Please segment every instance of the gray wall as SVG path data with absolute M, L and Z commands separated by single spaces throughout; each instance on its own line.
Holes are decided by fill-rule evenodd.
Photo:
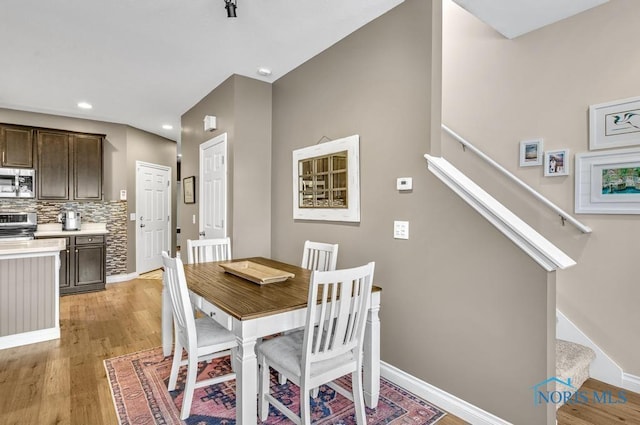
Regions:
M 640 38 L 640 2 L 633 0 L 612 0 L 601 6 L 512 40 L 506 39 L 450 1 L 446 1 L 444 14 L 443 105 L 444 122 L 566 211 L 574 211 L 574 155 L 588 151 L 588 109 L 591 105 L 640 95 L 640 58 L 625 42 Z M 490 191 L 576 260 L 578 265 L 558 274 L 558 308 L 610 356 L 627 373 L 640 376 L 640 321 L 637 249 L 637 241 L 640 236 L 639 215 L 612 215 L 582 214 L 575 216 L 594 230 L 592 234 L 584 235 L 570 225 L 562 226 L 558 217 L 483 165 L 469 153 L 462 153 L 458 143 L 443 141 L 444 155 L 467 171 Z M 542 167 L 518 167 L 518 141 L 543 137 L 545 150 L 570 149 L 570 175 L 566 177 L 544 177 Z
M 228 154 L 228 235 L 232 241 L 232 255 L 236 258 L 252 256 L 269 256 L 271 245 L 271 111 L 271 85 L 251 78 L 233 75 L 202 99 L 182 116 L 181 150 L 182 154 L 181 177 L 196 176 L 197 185 L 199 181 L 199 145 L 223 133 L 227 132 Z M 180 209 L 181 244 L 186 245 L 186 239 L 198 239 L 199 200 L 196 196 L 196 204 L 185 204 L 181 199 L 178 205 Z M 206 115 L 217 116 L 217 130 L 204 133 L 203 120 Z M 197 218 L 193 224 L 193 215 Z
M 176 252 L 175 230 L 177 226 L 176 214 L 177 210 L 176 188 L 177 174 L 177 162 L 176 143 L 141 130 L 131 127 L 126 127 L 127 141 L 127 160 L 126 164 L 127 186 L 127 197 L 129 214 L 136 211 L 136 161 L 141 161 L 171 167 L 170 181 L 171 185 L 171 245 L 172 253 Z M 136 270 L 136 245 L 137 225 L 138 221 L 128 220 L 127 231 L 131 237 L 128 245 L 127 266 L 128 270 Z
M 549 410 L 533 406 L 530 387 L 554 374 L 554 359 L 550 352 L 555 298 L 555 280 L 428 172 L 423 155 L 429 151 L 431 142 L 439 148 L 439 104 L 439 2 L 408 0 L 273 83 L 273 112 L 272 257 L 297 264 L 301 258 L 303 242 L 307 239 L 340 244 L 338 267 L 349 267 L 376 260 L 376 284 L 382 287 L 382 360 L 505 419 L 518 424 L 545 424 Z M 332 139 L 360 134 L 361 222 L 357 224 L 292 220 L 291 160 L 292 150 L 318 143 L 324 135 Z M 393 220 L 410 220 L 410 240 L 396 240 L 392 238 Z M 413 176 L 415 188 L 409 194 L 395 191 L 396 177 Z
M 172 213 L 175 218 L 175 181 L 176 143 L 168 139 L 139 130 L 125 125 L 53 115 L 5 109 L 0 109 L 0 122 L 42 127 L 72 131 L 106 134 L 103 150 L 104 160 L 103 180 L 104 184 L 104 201 L 119 200 L 120 189 L 127 189 L 127 201 L 129 213 L 135 212 L 135 160 L 161 164 L 173 167 L 174 196 L 172 202 L 174 206 Z M 129 222 L 127 232 L 127 273 L 132 273 L 136 271 L 135 231 L 134 222 Z M 175 239 L 174 237 L 172 248 L 175 252 Z

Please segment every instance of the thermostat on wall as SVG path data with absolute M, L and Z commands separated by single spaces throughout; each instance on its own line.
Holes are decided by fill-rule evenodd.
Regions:
M 405 177 L 403 178 L 398 178 L 397 181 L 397 190 L 401 191 L 405 191 L 412 190 L 412 178 L 410 177 Z

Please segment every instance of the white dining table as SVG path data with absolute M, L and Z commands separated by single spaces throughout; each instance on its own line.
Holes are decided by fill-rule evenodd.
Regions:
M 236 334 L 238 345 L 234 365 L 236 369 L 236 424 L 257 424 L 258 366 L 255 345 L 260 338 L 305 326 L 309 283 L 311 271 L 300 267 L 260 257 L 238 260 L 184 265 L 186 280 L 194 302 L 199 309 Z M 371 408 L 377 407 L 380 388 L 380 323 L 378 314 L 381 300 L 381 289 L 374 285 L 365 331 L 363 380 L 366 405 Z M 284 281 L 261 285 L 226 272 L 220 265 L 237 261 L 249 261 L 294 274 L 293 278 Z M 172 353 L 173 329 L 170 300 L 163 288 L 162 327 L 163 352 L 166 357 Z

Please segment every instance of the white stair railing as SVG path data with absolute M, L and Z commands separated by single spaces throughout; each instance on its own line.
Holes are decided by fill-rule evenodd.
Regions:
M 481 151 L 468 141 L 452 130 L 444 124 L 442 124 L 442 129 L 465 147 L 469 149 L 496 169 L 505 175 L 516 184 L 531 194 L 531 195 L 558 214 L 561 218 L 563 226 L 566 220 L 571 223 L 583 233 L 591 233 L 592 229 L 579 221 L 575 218 L 552 202 L 516 176 Z
M 445 159 L 440 157 L 433 157 L 427 154 L 425 155 L 429 170 L 507 237 L 532 258 L 548 272 L 554 271 L 558 269 L 565 269 L 576 264 L 574 260 L 523 221 L 456 168 Z

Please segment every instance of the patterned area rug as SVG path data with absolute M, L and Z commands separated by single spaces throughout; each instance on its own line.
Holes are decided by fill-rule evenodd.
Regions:
M 139 424 L 151 424 L 228 425 L 235 424 L 235 380 L 203 388 L 196 389 L 190 417 L 183 423 L 179 418 L 179 410 L 182 403 L 182 392 L 186 367 L 179 376 L 177 390 L 170 394 L 167 389 L 172 357 L 163 357 L 161 347 L 106 360 L 105 364 L 120 425 Z M 443 411 L 382 378 L 380 399 L 377 409 L 367 409 L 367 424 L 433 424 L 445 415 Z M 355 424 L 354 408 L 351 402 L 328 387 L 322 386 L 316 399 L 312 399 L 313 422 L 319 424 Z M 276 374 L 271 374 L 272 390 L 285 405 L 293 405 L 293 411 L 297 410 L 299 388 L 293 384 L 277 385 Z M 230 370 L 229 356 L 208 363 L 200 363 L 199 379 L 224 373 Z M 271 406 L 268 420 L 261 423 L 283 425 L 293 423 Z M 344 378 L 338 383 L 350 389 L 350 378 Z

